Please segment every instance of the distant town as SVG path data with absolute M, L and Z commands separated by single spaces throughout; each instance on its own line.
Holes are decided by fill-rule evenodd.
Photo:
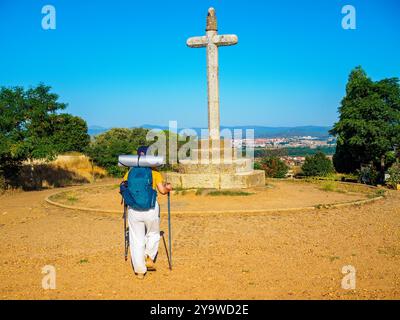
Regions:
M 318 151 L 323 151 L 330 159 L 335 152 L 336 146 L 336 139 L 333 137 L 324 138 L 308 136 L 296 136 L 292 137 L 259 138 L 252 140 L 248 139 L 234 140 L 234 146 L 238 148 L 244 148 L 248 146 L 255 148 L 255 157 L 258 158 L 262 156 L 274 155 L 278 157 L 290 167 L 300 166 L 304 163 L 306 156 L 314 154 Z
M 270 148 L 274 149 L 279 148 L 302 148 L 306 147 L 308 148 L 315 149 L 323 147 L 334 147 L 336 144 L 336 139 L 333 137 L 325 138 L 321 138 L 309 136 L 296 136 L 292 137 L 282 137 L 268 138 L 246 139 L 235 140 L 235 147 L 244 147 L 248 146 L 256 148 Z

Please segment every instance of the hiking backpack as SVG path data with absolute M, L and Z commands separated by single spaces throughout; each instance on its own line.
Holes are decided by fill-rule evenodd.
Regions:
M 125 204 L 138 211 L 146 211 L 155 207 L 156 200 L 157 196 L 157 192 L 153 188 L 152 169 L 145 167 L 133 167 L 128 174 L 128 180 L 123 182 L 120 187 L 120 192 L 124 200 Z

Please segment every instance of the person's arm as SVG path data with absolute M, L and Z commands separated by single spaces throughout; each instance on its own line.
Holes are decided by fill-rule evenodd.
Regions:
M 172 185 L 169 183 L 165 183 L 165 184 L 161 182 L 160 182 L 158 183 L 157 184 L 157 188 L 160 193 L 164 195 L 170 193 L 168 192 L 172 191 Z
M 128 170 L 124 176 L 122 182 L 126 182 L 128 179 L 128 175 L 130 170 Z

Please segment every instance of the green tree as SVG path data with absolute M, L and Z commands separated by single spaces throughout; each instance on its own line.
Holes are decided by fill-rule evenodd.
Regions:
M 27 150 L 24 144 L 25 134 L 26 134 L 25 117 L 25 93 L 22 87 L 10 88 L 3 88 L 0 89 L 0 174 L 3 186 L 4 186 L 16 176 L 18 165 L 27 158 Z
M 277 157 L 263 157 L 260 162 L 255 165 L 255 169 L 260 169 L 265 171 L 265 173 L 266 177 L 275 178 L 285 178 L 289 168 L 284 162 Z
M 59 115 L 55 115 L 52 120 L 53 126 L 53 143 L 56 149 L 57 153 L 63 153 L 71 151 L 83 152 L 90 143 L 90 137 L 88 133 L 88 129 L 86 121 L 79 117 L 68 114 L 61 114 Z
M 136 154 L 136 151 L 139 146 L 149 144 L 146 140 L 147 129 L 139 128 L 130 129 L 120 128 L 114 128 L 95 137 L 86 151 L 86 154 L 98 165 L 105 168 L 110 175 L 117 176 L 122 176 L 126 169 L 124 168 L 118 167 L 118 156 L 124 154 Z
M 24 139 L 23 143 L 26 149 L 27 155 L 27 159 L 43 159 L 52 160 L 57 154 L 57 149 L 53 142 L 54 135 L 53 120 L 58 111 L 66 108 L 66 104 L 58 102 L 59 97 L 56 93 L 50 93 L 51 87 L 41 84 L 36 87 L 25 90 L 24 109 Z
M 41 159 L 50 160 L 54 158 L 58 153 L 76 147 L 80 151 L 87 142 L 86 123 L 81 119 L 64 114 L 57 113 L 66 108 L 66 104 L 58 102 L 59 96 L 51 91 L 51 87 L 42 84 L 25 90 L 24 87 L 0 88 L 0 172 L 1 180 L 6 184 L 13 184 L 16 180 L 21 163 L 27 160 Z M 81 141 L 72 141 L 76 139 Z
M 65 109 L 66 104 L 58 102 L 58 95 L 51 93 L 51 87 L 41 84 L 36 87 L 31 88 L 27 90 L 21 87 L 7 88 L 3 86 L 0 90 L 0 173 L 8 184 L 14 181 L 18 172 L 19 166 L 24 160 L 43 159 L 50 159 L 54 157 L 56 153 L 53 142 L 53 132 L 52 119 L 58 110 Z
M 388 163 L 387 158 L 389 152 L 393 152 L 400 142 L 400 88 L 399 81 L 396 77 L 375 82 L 368 78 L 365 72 L 361 67 L 357 67 L 350 74 L 346 89 L 346 95 L 342 101 L 339 110 L 340 118 L 331 131 L 331 134 L 337 136 L 337 148 L 333 159 L 335 167 L 338 172 L 350 173 L 360 169 L 362 165 L 373 165 L 381 170 L 381 179 L 382 179 L 385 168 Z M 394 162 L 391 158 L 389 162 Z
M 315 155 L 306 157 L 305 162 L 302 167 L 302 171 L 305 176 L 326 176 L 334 172 L 333 164 L 329 158 L 327 158 L 325 154 L 321 152 L 317 152 Z

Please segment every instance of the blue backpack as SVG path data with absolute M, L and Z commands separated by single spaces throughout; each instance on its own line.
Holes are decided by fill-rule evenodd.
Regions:
M 156 200 L 157 196 L 157 192 L 152 187 L 153 182 L 152 175 L 152 169 L 144 167 L 133 167 L 129 172 L 127 182 L 121 183 L 120 188 L 120 192 L 124 200 L 125 204 L 138 211 L 146 211 L 155 207 Z

